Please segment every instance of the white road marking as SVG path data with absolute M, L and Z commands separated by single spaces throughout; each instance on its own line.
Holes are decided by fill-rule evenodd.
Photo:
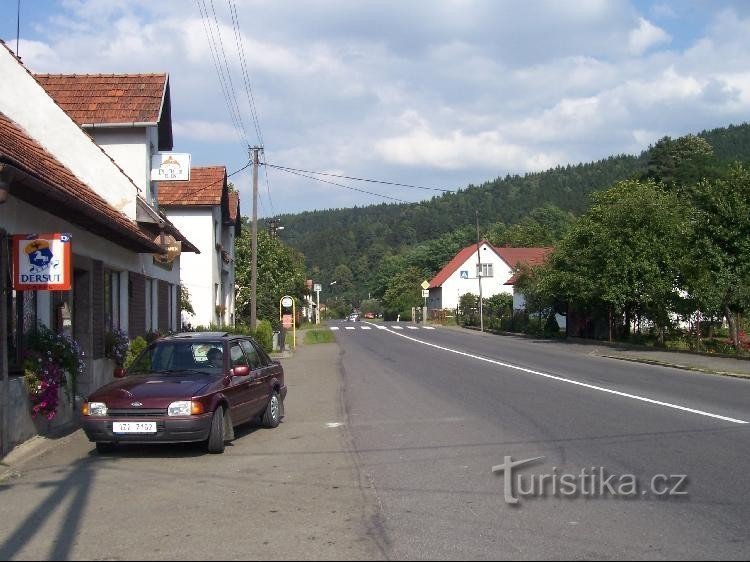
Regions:
M 389 330 L 390 333 L 417 343 L 448 352 L 507 368 L 517 370 L 529 374 L 581 387 L 664 407 L 708 417 L 737 424 L 746 425 L 750 422 L 691 408 L 657 400 L 633 394 L 626 393 L 557 376 L 480 356 L 444 347 Z
M 371 328 L 367 326 L 363 326 L 362 328 L 361 326 L 361 330 L 371 330 Z
M 340 427 L 344 425 L 342 422 L 330 422 L 326 424 L 326 427 L 331 429 Z
M 355 330 L 355 327 L 350 327 L 348 326 L 344 328 L 347 330 Z
M 415 326 L 408 326 L 407 328 L 411 330 L 418 330 L 419 328 Z
M 331 327 L 330 330 L 335 331 L 339 330 L 339 327 Z
M 376 325 L 377 329 L 382 330 L 387 330 L 387 327 L 385 326 L 377 326 Z
M 403 330 L 403 327 L 399 326 L 394 326 L 394 329 L 397 330 Z
M 435 330 L 435 327 L 426 326 L 422 329 L 429 330 Z

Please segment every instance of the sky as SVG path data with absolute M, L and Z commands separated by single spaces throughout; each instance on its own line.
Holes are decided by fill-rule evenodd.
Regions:
M 265 163 L 286 167 L 453 191 L 501 177 L 605 158 L 614 154 L 638 154 L 664 135 L 677 136 L 747 121 L 750 114 L 750 2 L 723 0 L 575 0 L 435 0 L 429 1 L 263 0 L 21 0 L 19 54 L 32 73 L 170 73 L 174 151 L 191 153 L 193 165 L 224 164 L 231 174 L 249 162 L 248 146 L 263 144 Z M 264 167 L 260 176 L 260 217 L 305 211 L 427 199 L 441 192 L 322 176 L 338 186 Z M 0 38 L 16 50 L 17 0 L 0 0 Z M 250 168 L 230 178 L 241 193 L 243 215 L 250 215 L 252 196 Z M 216 67 L 215 54 L 225 70 L 223 84 Z

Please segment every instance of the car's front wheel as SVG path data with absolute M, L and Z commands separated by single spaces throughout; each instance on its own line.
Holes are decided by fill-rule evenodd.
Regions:
M 207 447 L 209 453 L 214 454 L 220 454 L 224 452 L 225 446 L 225 433 L 224 410 L 220 405 L 213 414 Z
M 263 415 L 263 425 L 269 428 L 275 428 L 279 426 L 281 419 L 282 406 L 279 394 L 274 390 Z

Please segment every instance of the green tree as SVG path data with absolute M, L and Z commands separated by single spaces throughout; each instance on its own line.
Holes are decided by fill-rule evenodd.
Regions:
M 409 267 L 395 274 L 384 294 L 382 300 L 386 316 L 392 318 L 399 314 L 405 317 L 411 314 L 411 308 L 421 306 L 421 290 L 420 283 L 423 281 L 421 272 L 417 268 Z
M 658 328 L 661 340 L 670 321 L 669 314 L 678 295 L 682 273 L 688 259 L 686 243 L 690 234 L 692 210 L 686 203 L 653 182 L 632 180 L 619 183 L 610 189 L 593 197 L 593 205 L 579 220 L 551 257 L 551 267 L 540 277 L 538 293 L 581 305 L 606 310 L 610 319 L 610 339 L 612 335 L 612 318 L 617 315 L 639 314 L 652 320 Z
M 693 251 L 688 270 L 688 285 L 701 310 L 709 314 L 719 312 L 726 317 L 730 327 L 730 334 L 737 349 L 741 349 L 740 330 L 736 315 L 745 312 L 750 304 L 750 171 L 740 164 L 735 164 L 723 178 L 703 181 L 690 190 L 691 199 L 697 210 L 692 242 L 689 246 Z
M 287 295 L 302 299 L 306 293 L 305 281 L 307 277 L 305 269 L 304 256 L 264 230 L 258 230 L 258 270 L 256 311 L 258 319 L 270 320 L 274 325 L 278 325 L 278 311 L 279 301 L 282 296 Z M 235 241 L 235 260 L 237 316 L 241 322 L 249 323 L 251 300 L 251 265 L 252 261 L 251 230 L 243 216 L 244 225 L 241 236 Z

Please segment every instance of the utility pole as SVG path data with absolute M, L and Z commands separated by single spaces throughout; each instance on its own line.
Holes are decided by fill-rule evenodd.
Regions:
M 479 304 L 480 326 L 480 331 L 483 332 L 484 330 L 483 317 L 483 308 L 482 285 L 482 268 L 480 248 L 480 237 L 479 224 L 478 211 L 479 210 L 475 211 L 476 215 L 477 243 L 477 255 L 478 259 L 477 266 L 477 274 L 479 286 Z
M 253 168 L 253 188 L 252 223 L 252 254 L 251 277 L 251 310 L 250 327 L 255 332 L 257 323 L 257 232 L 257 211 L 259 152 L 263 149 L 257 146 L 252 148 Z

